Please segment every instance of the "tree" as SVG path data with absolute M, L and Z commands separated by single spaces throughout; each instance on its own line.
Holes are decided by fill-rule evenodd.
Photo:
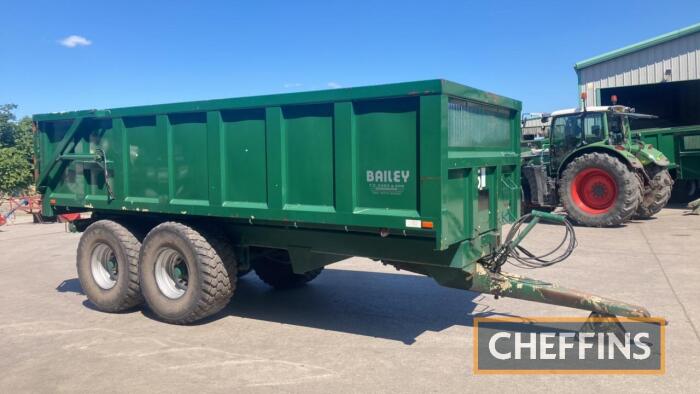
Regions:
M 18 193 L 24 190 L 32 184 L 32 164 L 26 159 L 26 155 L 21 151 L 13 146 L 7 148 L 0 148 L 0 193 Z
M 13 111 L 18 107 L 13 104 L 0 105 L 0 194 L 24 192 L 32 183 L 33 159 L 33 141 L 32 122 L 30 118 L 26 117 L 17 122 Z

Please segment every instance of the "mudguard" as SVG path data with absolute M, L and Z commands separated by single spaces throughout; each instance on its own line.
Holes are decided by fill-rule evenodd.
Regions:
M 645 166 L 652 164 L 662 167 L 668 167 L 670 163 L 669 159 L 660 151 L 655 148 L 650 144 L 640 144 L 641 146 L 636 153 L 636 155 L 640 162 Z
M 644 163 L 632 153 L 624 147 L 620 146 L 621 149 L 602 143 L 594 143 L 596 144 L 591 144 L 571 152 L 563 159 L 558 169 L 558 178 L 560 178 L 562 173 L 566 167 L 574 158 L 586 153 L 598 152 L 610 154 L 612 156 L 616 157 L 633 168 L 640 170 L 644 170 Z

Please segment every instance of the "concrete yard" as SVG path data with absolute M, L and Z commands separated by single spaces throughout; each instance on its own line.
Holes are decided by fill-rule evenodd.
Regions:
M 397 270 L 357 257 L 331 266 L 316 280 L 302 290 L 272 291 L 252 274 L 241 279 L 232 303 L 221 313 L 195 326 L 174 326 L 155 321 L 147 311 L 137 310 L 119 315 L 95 311 L 82 293 L 75 271 L 75 253 L 80 234 L 66 233 L 63 224 L 34 225 L 25 217 L 0 228 L 0 392 L 273 392 L 506 392 L 691 392 L 700 384 L 700 216 L 685 215 L 683 208 L 666 208 L 653 220 L 633 222 L 622 228 L 606 229 L 576 228 L 580 246 L 567 262 L 526 274 L 592 293 L 646 306 L 654 315 L 668 319 L 666 373 L 662 376 L 609 375 L 472 375 L 472 318 L 477 315 L 554 316 L 586 316 L 588 312 L 522 301 L 503 299 L 440 287 L 430 279 Z M 526 245 L 550 244 L 563 228 L 543 224 L 527 239 Z

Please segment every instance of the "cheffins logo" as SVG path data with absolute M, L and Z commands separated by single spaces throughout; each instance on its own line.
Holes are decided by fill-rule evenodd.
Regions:
M 660 318 L 638 318 L 632 319 L 608 316 L 582 318 L 474 318 L 474 374 L 507 374 L 511 373 L 526 374 L 559 373 L 580 374 L 663 374 L 665 370 L 665 320 Z
M 398 196 L 403 194 L 405 190 L 405 186 L 409 181 L 411 174 L 409 170 L 366 170 L 366 180 L 372 194 L 379 195 L 389 195 Z

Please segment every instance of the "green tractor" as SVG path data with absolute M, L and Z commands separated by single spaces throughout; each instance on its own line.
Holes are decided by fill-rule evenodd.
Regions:
M 643 143 L 640 136 L 630 130 L 629 118 L 653 118 L 654 116 L 635 113 L 633 108 L 614 105 L 557 111 L 551 114 L 551 127 L 548 139 L 538 148 L 523 150 L 522 176 L 524 210 L 551 210 L 561 205 L 572 219 L 580 225 L 599 227 L 618 226 L 633 218 L 650 218 L 660 211 L 669 200 L 673 182 L 668 170 L 669 160 L 651 145 Z

